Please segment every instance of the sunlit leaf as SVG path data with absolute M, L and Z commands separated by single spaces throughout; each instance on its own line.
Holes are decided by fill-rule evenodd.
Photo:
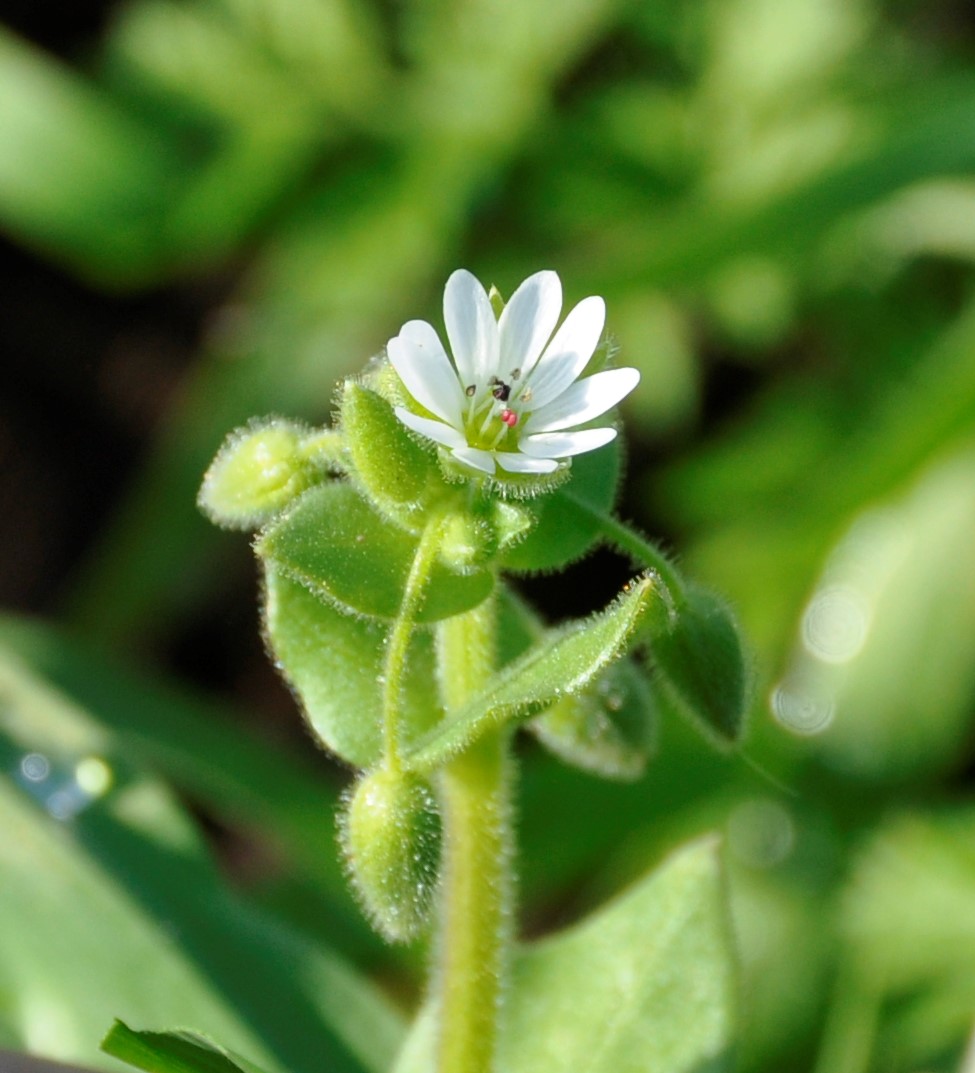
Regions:
M 173 1031 L 169 1032 L 135 1031 L 117 1019 L 100 1045 L 103 1051 L 147 1073 L 263 1073 L 260 1067 L 239 1056 L 227 1051 L 205 1038 L 194 1033 Z
M 285 515 L 266 530 L 256 544 L 257 552 L 277 569 L 307 586 L 312 592 L 350 612 L 391 620 L 398 614 L 417 539 L 385 522 L 352 487 L 337 483 L 310 490 Z M 459 575 L 435 565 L 417 618 L 423 622 L 431 622 L 469 610 L 487 597 L 494 583 L 489 572 Z
M 366 769 L 380 757 L 382 737 L 382 679 L 388 630 L 384 624 L 351 616 L 315 596 L 308 588 L 268 565 L 265 575 L 265 632 L 274 659 L 297 694 L 311 728 L 327 748 L 352 765 Z M 432 643 L 428 632 L 416 631 L 411 641 L 411 651 L 402 693 L 404 725 L 414 733 L 427 729 L 439 713 Z
M 523 720 L 544 710 L 562 697 L 581 691 L 606 667 L 621 655 L 626 642 L 650 603 L 659 598 L 652 579 L 643 578 L 628 586 L 620 598 L 602 613 L 548 633 L 522 656 L 496 674 L 487 687 L 418 742 L 406 759 L 417 771 L 435 767 L 491 729 L 503 723 Z
M 683 849 L 629 891 L 567 932 L 523 949 L 516 957 L 505 1005 L 506 1027 L 501 1040 L 500 1067 L 513 1073 L 563 1073 L 568 1069 L 599 1073 L 721 1073 L 732 1068 L 736 1007 L 734 957 L 725 891 L 715 844 L 706 840 Z M 412 1033 L 395 1067 L 395 1073 L 418 1073 L 429 1070 L 436 1022 L 429 1009 Z

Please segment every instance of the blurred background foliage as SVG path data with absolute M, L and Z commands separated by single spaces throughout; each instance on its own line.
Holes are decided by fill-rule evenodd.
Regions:
M 74 5 L 68 22 L 44 4 L 11 5 L 0 33 L 0 208 L 5 386 L 0 400 L 1 592 L 9 612 L 0 625 L 0 976 L 0 1045 L 111 1068 L 94 1047 L 114 1015 L 146 1028 L 189 1023 L 275 1069 L 384 1070 L 414 996 L 423 953 L 382 950 L 350 903 L 333 851 L 331 809 L 346 776 L 312 747 L 259 648 L 253 568 L 242 539 L 212 531 L 193 506 L 201 474 L 227 431 L 258 413 L 327 419 L 336 378 L 361 366 L 409 316 L 437 319 L 445 276 L 462 264 L 505 292 L 541 266 L 559 270 L 571 299 L 603 293 L 624 358 L 644 373 L 625 414 L 630 456 L 622 513 L 675 551 L 689 573 L 731 597 L 754 650 L 755 709 L 741 754 L 714 754 L 682 722 L 663 718 L 659 755 L 642 782 L 611 785 L 561 767 L 526 742 L 521 775 L 522 898 L 528 935 L 572 921 L 699 830 L 725 831 L 742 965 L 742 1071 L 960 1071 L 975 1020 L 975 817 L 971 789 L 975 684 L 975 25 L 970 8 L 950 0 L 713 0 L 703 3 L 503 0 L 124 0 Z M 550 618 L 586 612 L 611 596 L 629 568 L 600 552 L 561 579 L 525 583 Z

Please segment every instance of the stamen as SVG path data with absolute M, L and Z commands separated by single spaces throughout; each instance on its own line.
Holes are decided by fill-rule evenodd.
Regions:
M 465 393 L 467 397 L 471 398 L 475 395 L 476 391 L 476 385 L 474 384 L 466 386 Z
M 500 414 L 501 421 L 510 428 L 514 428 L 518 421 L 518 415 L 513 411 L 506 408 Z

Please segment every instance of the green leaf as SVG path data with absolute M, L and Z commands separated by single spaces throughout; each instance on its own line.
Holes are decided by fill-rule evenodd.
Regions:
M 462 708 L 421 739 L 407 757 L 407 763 L 419 772 L 435 768 L 469 745 L 488 730 L 504 722 L 523 720 L 539 713 L 563 697 L 577 693 L 586 687 L 600 671 L 617 659 L 646 609 L 658 596 L 652 579 L 644 577 L 628 586 L 622 595 L 602 613 L 547 633 L 540 642 L 493 677 L 490 683 Z
M 565 1073 L 566 1069 L 597 1073 L 718 1073 L 731 1068 L 735 1012 L 735 963 L 725 887 L 716 844 L 709 838 L 679 850 L 655 872 L 574 928 L 520 951 L 515 958 L 505 1006 L 506 1022 L 501 1041 L 499 1067 L 510 1073 Z M 431 1067 L 436 1021 L 429 1008 L 418 1022 L 395 1067 L 395 1073 L 426 1073 Z
M 99 1064 L 93 1043 L 116 1015 L 135 1023 L 194 1025 L 212 1033 L 273 1070 L 316 1071 L 324 1064 L 337 1073 L 379 1073 L 387 1068 L 400 1031 L 400 1019 L 378 992 L 334 953 L 257 908 L 225 887 L 190 819 L 161 784 L 140 774 L 91 715 L 33 676 L 17 660 L 0 658 L 0 767 L 10 775 L 0 778 L 0 926 L 0 993 L 19 996 L 4 1018 L 15 1046 L 37 1045 L 37 1010 L 44 1010 L 43 1049 L 54 1057 Z
M 620 473 L 621 450 L 618 438 L 599 450 L 581 455 L 572 460 L 571 476 L 565 485 L 522 505 L 537 517 L 537 523 L 523 540 L 512 546 L 502 560 L 505 571 L 520 573 L 556 570 L 580 558 L 593 546 L 599 535 L 599 522 L 582 515 L 564 492 L 568 491 L 601 513 L 609 512 L 614 505 Z
M 100 1045 L 103 1051 L 147 1073 L 265 1073 L 260 1067 L 220 1047 L 196 1033 L 177 1031 L 166 1032 L 134 1031 L 117 1019 Z
M 656 746 L 657 709 L 655 699 L 641 669 L 631 659 L 625 658 L 610 665 L 579 693 L 562 699 L 526 725 L 544 746 L 566 763 L 601 777 L 627 781 L 639 778 Z M 508 588 L 502 588 L 499 603 L 499 657 L 502 666 L 512 662 L 544 635 L 544 627 L 535 612 Z
M 345 610 L 373 617 L 391 619 L 397 615 L 418 541 L 413 536 L 386 523 L 351 486 L 338 483 L 315 488 L 304 494 L 286 514 L 267 529 L 256 543 L 257 553 L 323 599 L 330 600 Z M 454 574 L 439 564 L 435 566 L 417 619 L 430 623 L 474 608 L 488 596 L 494 583 L 491 574 L 485 571 L 462 575 Z
M 652 692 L 641 671 L 632 660 L 625 658 L 608 667 L 582 693 L 564 698 L 529 723 L 528 728 L 550 750 L 566 762 L 596 775 L 625 781 L 637 779 L 644 773 L 647 761 L 655 746 L 656 708 Z
M 741 737 L 746 716 L 748 687 L 746 667 L 740 635 L 732 614 L 723 601 L 713 593 L 688 586 L 685 598 L 667 631 L 655 633 L 650 643 L 655 661 L 655 682 L 664 698 L 682 714 L 690 718 L 714 740 L 722 744 L 732 744 Z
M 237 711 L 145 675 L 135 675 L 105 655 L 51 627 L 10 617 L 0 617 L 0 648 L 30 666 L 33 678 L 42 679 L 75 709 L 89 714 L 100 741 L 111 741 L 113 749 L 131 763 L 163 774 L 168 781 L 230 827 L 243 823 L 259 837 L 272 840 L 285 857 L 291 874 L 314 891 L 316 921 L 321 933 L 333 935 L 347 954 L 374 956 L 377 943 L 353 901 L 335 854 L 321 851 L 321 817 L 334 813 L 337 795 L 316 764 L 302 752 L 247 732 Z M 65 742 L 68 731 L 59 723 L 44 732 L 50 740 Z M 39 736 L 43 725 L 31 708 L 32 735 Z
M 369 768 L 380 758 L 382 741 L 382 679 L 388 628 L 379 622 L 357 618 L 316 597 L 305 586 L 279 571 L 268 561 L 265 573 L 264 633 L 276 663 L 299 698 L 310 727 L 327 748 L 354 767 Z M 439 712 L 432 639 L 427 631 L 414 631 L 402 695 L 404 724 L 413 734 L 427 730 Z

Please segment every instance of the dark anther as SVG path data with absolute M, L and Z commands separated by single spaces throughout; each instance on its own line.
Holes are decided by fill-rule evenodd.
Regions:
M 511 391 L 510 386 L 502 381 L 498 380 L 492 390 L 493 397 L 502 402 L 508 401 Z
M 466 387 L 465 391 L 466 397 L 473 397 L 476 392 L 476 385 L 473 384 Z

